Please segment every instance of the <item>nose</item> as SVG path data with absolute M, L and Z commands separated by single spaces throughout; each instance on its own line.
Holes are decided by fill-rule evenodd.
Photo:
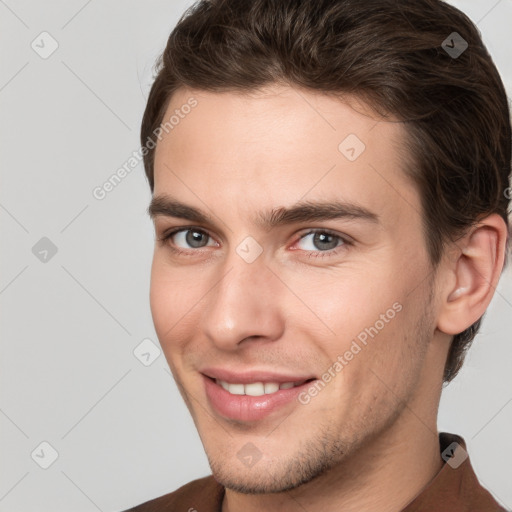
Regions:
M 237 350 L 242 342 L 252 339 L 276 340 L 282 336 L 285 323 L 281 299 L 283 295 L 283 285 L 267 267 L 263 255 L 249 264 L 233 250 L 229 257 L 223 263 L 222 271 L 210 291 L 205 298 L 206 303 L 201 316 L 201 327 L 205 336 L 220 349 L 227 351 Z

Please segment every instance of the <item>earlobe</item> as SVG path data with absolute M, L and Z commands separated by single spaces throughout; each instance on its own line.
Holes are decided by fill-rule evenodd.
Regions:
M 437 326 L 439 330 L 447 334 L 456 335 L 468 328 L 484 314 L 493 296 L 503 268 L 507 233 L 507 227 L 504 220 L 498 214 L 492 214 L 482 220 L 463 237 L 455 243 L 457 256 L 444 265 L 450 267 L 445 269 L 452 277 L 443 291 L 444 295 L 440 307 Z

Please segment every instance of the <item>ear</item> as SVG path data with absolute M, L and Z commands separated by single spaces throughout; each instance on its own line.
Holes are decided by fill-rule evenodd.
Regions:
M 447 253 L 447 256 L 443 262 L 442 281 L 438 284 L 442 290 L 437 326 L 439 330 L 447 334 L 454 335 L 461 333 L 479 319 L 485 312 L 493 296 L 503 268 L 507 237 L 507 226 L 503 218 L 496 214 L 491 214 L 480 221 L 462 238 L 456 241 Z

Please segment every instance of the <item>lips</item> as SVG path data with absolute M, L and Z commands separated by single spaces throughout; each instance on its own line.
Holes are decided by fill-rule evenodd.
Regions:
M 248 422 L 260 420 L 279 411 L 290 410 L 285 406 L 293 402 L 298 405 L 296 397 L 310 385 L 316 378 L 306 376 L 277 374 L 272 372 L 250 371 L 236 374 L 228 370 L 216 369 L 207 369 L 202 372 L 206 396 L 211 406 L 216 413 L 227 419 Z

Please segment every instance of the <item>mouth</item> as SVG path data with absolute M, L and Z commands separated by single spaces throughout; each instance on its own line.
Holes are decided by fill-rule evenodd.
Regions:
M 218 385 L 220 386 L 229 393 L 233 395 L 237 395 L 260 396 L 273 394 L 280 390 L 284 390 L 294 388 L 315 380 L 314 378 L 297 381 L 281 382 L 266 382 L 260 381 L 248 383 L 232 383 L 216 378 L 206 377 L 212 380 Z
M 293 381 L 278 382 L 270 380 L 265 380 L 241 383 L 227 381 L 202 374 L 207 399 L 213 411 L 222 418 L 244 422 L 251 422 L 261 420 L 272 414 L 283 413 L 300 404 L 296 397 L 318 379 L 312 378 Z

